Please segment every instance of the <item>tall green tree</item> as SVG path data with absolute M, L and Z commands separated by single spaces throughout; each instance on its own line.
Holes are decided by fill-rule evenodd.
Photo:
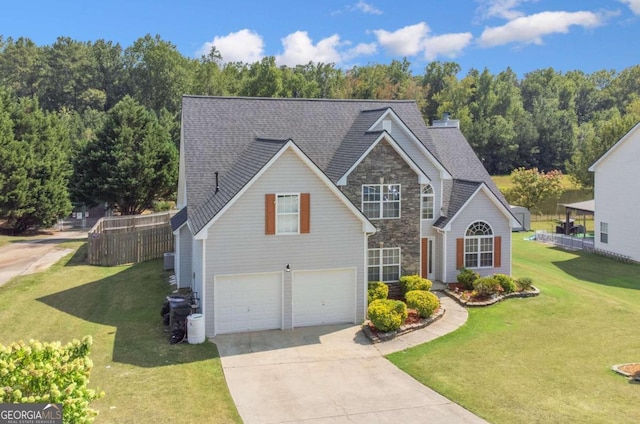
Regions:
M 124 215 L 139 214 L 151 207 L 154 201 L 168 196 L 175 190 L 177 179 L 178 153 L 167 126 L 159 124 L 157 116 L 128 95 L 108 111 L 104 127 L 96 135 L 95 140 L 89 141 L 74 163 L 75 172 L 73 187 L 75 198 L 91 204 L 105 202 L 112 204 Z
M 18 234 L 33 228 L 48 227 L 56 223 L 57 219 L 70 213 L 71 207 L 67 187 L 71 169 L 69 162 L 70 140 L 68 128 L 57 114 L 44 112 L 34 98 L 13 99 L 6 91 L 0 91 L 0 214 Z

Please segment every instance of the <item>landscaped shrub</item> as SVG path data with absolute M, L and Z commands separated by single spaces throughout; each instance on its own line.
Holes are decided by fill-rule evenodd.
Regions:
M 63 404 L 63 423 L 91 423 L 98 412 L 88 407 L 88 403 L 105 395 L 101 392 L 99 393 L 87 388 L 92 362 L 89 356 L 89 349 L 92 343 L 91 337 L 87 336 L 81 341 L 75 340 L 63 346 L 59 343 L 42 343 L 32 340 L 27 344 L 22 341 L 5 346 L 0 344 L 0 403 L 42 403 Z
M 388 285 L 382 282 L 368 282 L 368 302 L 369 304 L 375 300 L 382 300 L 387 299 L 389 291 Z
M 496 279 L 502 288 L 504 293 L 511 293 L 516 291 L 517 290 L 517 286 L 514 280 L 510 276 L 503 274 L 495 274 L 493 277 Z
M 412 309 L 415 309 L 422 318 L 426 318 L 432 315 L 436 311 L 440 304 L 439 298 L 434 293 L 420 290 L 414 290 L 406 293 L 407 306 Z
M 533 280 L 529 277 L 520 277 L 516 282 L 520 289 L 524 291 L 531 290 L 533 282 Z
M 473 284 L 475 280 L 479 278 L 480 276 L 478 273 L 467 268 L 461 268 L 457 276 L 457 282 L 463 285 L 465 290 L 473 290 L 474 286 Z
M 406 304 L 402 301 L 385 299 L 386 300 L 375 300 L 368 306 L 368 316 L 376 329 L 383 332 L 393 331 L 399 329 L 406 319 L 408 315 Z
M 410 291 L 419 290 L 429 291 L 432 287 L 432 283 L 431 281 L 416 274 L 417 275 L 412 275 L 402 276 L 399 281 L 403 294 L 405 294 Z
M 478 297 L 486 297 L 497 293 L 501 291 L 501 287 L 498 281 L 492 276 L 486 276 L 488 277 L 477 278 L 473 283 L 473 288 L 476 293 Z

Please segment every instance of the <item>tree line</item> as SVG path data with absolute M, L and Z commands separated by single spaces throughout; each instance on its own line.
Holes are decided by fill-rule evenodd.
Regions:
M 594 182 L 587 168 L 640 119 L 640 65 L 620 71 L 603 70 L 587 74 L 579 70 L 562 73 L 550 68 L 535 70 L 520 78 L 509 68 L 497 74 L 473 69 L 461 76 L 461 67 L 453 62 L 430 62 L 421 74 L 414 74 L 407 59 L 342 69 L 330 64 L 312 62 L 294 67 L 278 66 L 272 56 L 253 63 L 225 62 L 215 47 L 206 55 L 196 59 L 183 56 L 174 44 L 157 36 L 145 35 L 126 48 L 107 39 L 87 42 L 60 36 L 53 44 L 40 46 L 27 38 L 0 38 L 0 215 L 18 230 L 51 223 L 70 212 L 72 203 L 109 203 L 122 213 L 137 213 L 151 206 L 155 200 L 173 197 L 177 178 L 181 95 L 186 94 L 228 96 L 383 99 L 415 99 L 427 124 L 448 112 L 461 123 L 461 129 L 490 173 L 503 175 L 517 168 L 538 168 L 545 171 L 557 169 L 572 175 L 579 184 L 590 188 Z

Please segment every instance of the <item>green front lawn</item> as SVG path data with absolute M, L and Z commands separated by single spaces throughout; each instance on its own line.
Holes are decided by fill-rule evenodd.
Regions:
M 515 277 L 530 276 L 541 291 L 540 297 L 525 299 L 511 299 L 488 308 L 469 309 L 469 321 L 457 331 L 427 344 L 388 356 L 391 361 L 420 381 L 492 423 L 610 423 L 637 423 L 639 419 L 640 387 L 611 371 L 610 367 L 615 364 L 640 361 L 640 265 L 622 264 L 609 259 L 582 252 L 567 252 L 523 239 L 526 233 L 516 233 L 513 237 L 513 273 Z
M 227 388 L 216 347 L 210 341 L 200 345 L 170 345 L 160 315 L 163 299 L 170 290 L 161 262 L 157 260 L 135 265 L 106 268 L 84 265 L 86 246 L 81 241 L 64 245 L 80 249 L 45 272 L 16 278 L 0 289 L 0 343 L 7 344 L 13 341 L 33 339 L 64 342 L 92 334 L 94 342 L 91 354 L 94 366 L 89 387 L 105 391 L 106 397 L 92 403 L 91 407 L 100 411 L 95 422 L 165 423 L 241 422 Z

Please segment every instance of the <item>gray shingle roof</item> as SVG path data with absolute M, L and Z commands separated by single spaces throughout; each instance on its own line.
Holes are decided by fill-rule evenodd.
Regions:
M 182 111 L 183 150 L 185 156 L 186 186 L 189 209 L 186 213 L 195 233 L 205 226 L 280 149 L 290 139 L 335 183 L 382 133 L 367 131 L 390 107 L 438 161 L 457 179 L 472 181 L 483 181 L 506 203 L 473 151 L 457 128 L 427 128 L 415 101 L 296 99 L 184 96 Z M 451 195 L 457 188 L 455 182 L 451 186 L 454 190 L 445 193 L 449 204 L 447 214 L 454 212 L 455 207 L 460 205 L 461 194 Z M 219 173 L 219 191 L 215 193 L 215 172 Z

